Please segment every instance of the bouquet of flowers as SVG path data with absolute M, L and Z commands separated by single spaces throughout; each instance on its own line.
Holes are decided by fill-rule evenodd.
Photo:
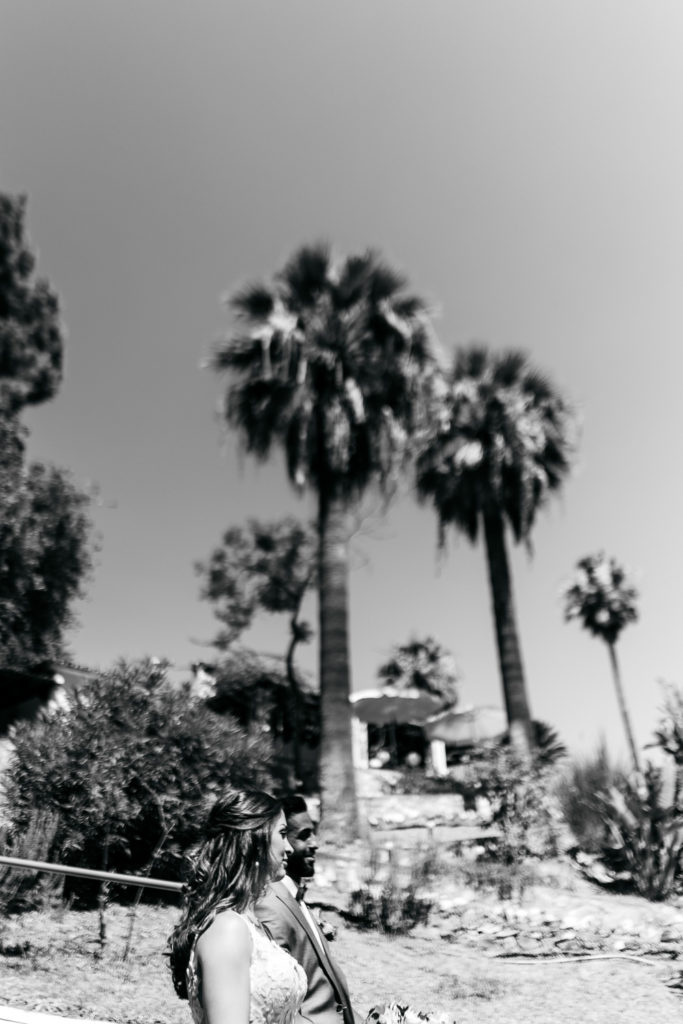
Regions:
M 391 1002 L 373 1007 L 367 1014 L 365 1024 L 456 1024 L 455 1020 L 444 1013 L 435 1014 L 418 1011 L 406 1004 L 401 1004 L 393 1001 Z

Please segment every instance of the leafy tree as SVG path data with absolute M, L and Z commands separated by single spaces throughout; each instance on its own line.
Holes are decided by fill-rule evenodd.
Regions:
M 439 542 L 443 544 L 446 527 L 451 524 L 474 542 L 483 530 L 487 556 L 501 678 L 512 743 L 525 754 L 533 744 L 530 710 L 517 625 L 506 535 L 511 532 L 514 542 L 529 541 L 537 514 L 549 494 L 559 489 L 569 470 L 573 431 L 570 409 L 551 383 L 531 366 L 524 354 L 516 351 L 494 353 L 479 344 L 457 352 L 443 398 L 441 415 L 434 420 L 434 429 L 417 462 L 417 485 L 419 498 L 433 502 L 439 521 Z
M 57 295 L 43 278 L 34 278 L 35 259 L 27 243 L 25 230 L 26 196 L 14 197 L 0 193 L 0 412 L 3 416 L 15 415 L 26 405 L 40 403 L 54 396 L 61 380 L 62 370 L 63 338 Z
M 625 626 L 637 620 L 637 591 L 629 581 L 623 568 L 613 559 L 601 552 L 597 555 L 584 557 L 577 564 L 573 580 L 564 591 L 565 620 L 579 619 L 582 626 L 595 636 L 604 641 L 608 649 L 618 704 L 635 770 L 640 771 L 640 764 L 622 684 L 616 650 L 616 643 Z
M 292 518 L 266 524 L 251 519 L 246 528 L 232 527 L 224 533 L 221 546 L 215 549 L 206 563 L 197 563 L 196 570 L 204 579 L 201 596 L 213 603 L 215 615 L 225 626 L 213 642 L 220 650 L 228 649 L 252 623 L 254 616 L 259 609 L 273 613 L 283 613 L 289 615 L 290 637 L 286 655 L 286 669 L 291 698 L 294 771 L 297 779 L 302 777 L 300 744 L 301 696 L 295 664 L 296 647 L 311 640 L 310 624 L 300 618 L 302 602 L 314 578 L 316 567 L 316 543 L 311 531 Z
M 15 749 L 5 785 L 10 817 L 19 834 L 35 812 L 51 812 L 60 820 L 51 857 L 82 866 L 102 867 L 105 856 L 110 870 L 134 873 L 143 871 L 156 850 L 157 870 L 178 877 L 182 852 L 197 839 L 207 804 L 226 784 L 274 786 L 270 768 L 271 748 L 265 737 L 248 736 L 232 719 L 216 715 L 201 701 L 192 699 L 187 688 L 174 688 L 167 682 L 165 665 L 147 661 L 134 664 L 122 663 L 80 692 L 68 711 L 55 712 L 50 718 L 18 724 L 13 735 Z
M 236 320 L 235 332 L 215 349 L 212 367 L 230 375 L 225 413 L 228 423 L 238 431 L 246 451 L 265 460 L 276 445 L 284 449 L 289 479 L 298 490 L 311 489 L 317 497 L 319 545 L 319 616 L 322 741 L 320 769 L 326 827 L 332 839 L 342 843 L 359 833 L 351 748 L 350 677 L 348 627 L 348 551 L 351 515 L 361 495 L 374 483 L 388 493 L 409 453 L 411 435 L 420 425 L 425 410 L 424 389 L 435 368 L 434 344 L 424 303 L 406 292 L 406 281 L 371 251 L 336 261 L 323 244 L 300 248 L 270 283 L 250 285 L 233 294 L 230 305 Z
M 63 638 L 65 631 L 73 622 L 72 601 L 83 594 L 83 585 L 91 570 L 89 496 L 78 490 L 64 471 L 37 462 L 22 474 L 18 488 L 8 495 L 0 514 L 0 659 L 8 664 L 27 664 L 58 659 L 63 653 Z
M 40 464 L 24 466 L 25 429 L 19 417 L 24 408 L 52 398 L 61 380 L 63 336 L 57 295 L 45 280 L 34 277 L 34 257 L 27 243 L 25 233 L 26 198 L 0 194 L 0 661 L 28 664 L 58 657 L 62 652 L 64 632 L 72 621 L 71 604 L 80 595 L 91 566 L 89 521 L 86 513 L 88 499 L 63 471 Z

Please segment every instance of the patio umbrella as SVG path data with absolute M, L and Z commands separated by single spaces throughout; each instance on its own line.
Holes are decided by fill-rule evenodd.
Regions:
M 388 685 L 381 688 L 358 691 L 351 694 L 349 698 L 353 712 L 360 721 L 376 725 L 399 724 L 411 724 L 422 725 L 426 719 L 444 708 L 444 697 L 417 687 L 395 687 Z
M 470 706 L 463 709 L 447 709 L 433 715 L 423 722 L 423 728 L 428 740 L 441 740 L 450 746 L 468 747 L 484 742 L 499 739 L 507 730 L 507 720 L 505 712 L 500 708 L 492 706 Z

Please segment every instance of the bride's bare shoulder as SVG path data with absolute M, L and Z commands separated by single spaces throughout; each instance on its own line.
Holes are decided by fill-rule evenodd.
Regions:
M 251 953 L 251 937 L 247 923 L 241 915 L 232 910 L 228 909 L 217 914 L 211 924 L 200 937 L 197 943 L 197 953 L 200 960 L 205 960 L 214 954 L 227 955 L 237 958 Z

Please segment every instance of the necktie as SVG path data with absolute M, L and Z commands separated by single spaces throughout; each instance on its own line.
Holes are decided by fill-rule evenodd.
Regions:
M 296 897 L 295 897 L 298 902 L 302 901 L 305 895 L 307 888 L 306 884 L 300 883 L 297 888 Z

